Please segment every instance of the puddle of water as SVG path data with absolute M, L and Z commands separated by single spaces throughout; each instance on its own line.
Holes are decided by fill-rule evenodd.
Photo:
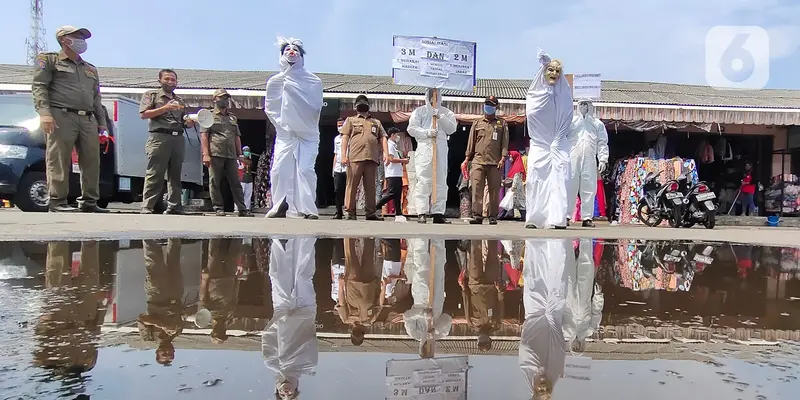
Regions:
M 800 327 L 800 249 L 716 243 L 642 242 L 627 240 L 444 240 L 353 238 L 339 239 L 287 238 L 81 242 L 0 242 L 0 394 L 4 398 L 73 398 L 81 394 L 114 399 L 217 393 L 240 398 L 260 398 L 276 389 L 276 370 L 289 377 L 289 387 L 300 378 L 302 398 L 349 398 L 348 386 L 370 394 L 363 398 L 380 398 L 386 389 L 384 370 L 388 359 L 470 354 L 469 396 L 485 399 L 501 390 L 511 398 L 528 399 L 531 373 L 541 367 L 556 380 L 568 347 L 592 357 L 592 382 L 558 379 L 554 399 L 590 394 L 613 398 L 621 386 L 665 394 L 664 398 L 726 393 L 722 398 L 781 398 L 798 390 Z

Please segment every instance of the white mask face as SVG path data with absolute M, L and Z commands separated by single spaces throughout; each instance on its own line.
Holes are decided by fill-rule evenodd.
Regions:
M 302 56 L 298 46 L 293 44 L 289 44 L 284 48 L 283 55 L 289 63 L 293 64 L 297 62 Z

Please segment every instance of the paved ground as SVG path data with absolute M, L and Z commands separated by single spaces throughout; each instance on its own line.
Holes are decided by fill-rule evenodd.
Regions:
M 612 226 L 600 222 L 596 228 L 572 227 L 566 230 L 528 230 L 519 222 L 502 222 L 496 226 L 472 226 L 455 219 L 451 225 L 423 225 L 413 222 L 402 224 L 392 222 L 336 221 L 323 219 L 315 221 L 290 219 L 286 220 L 269 220 L 262 218 L 217 217 L 208 215 L 182 216 L 158 215 L 142 215 L 119 212 L 107 215 L 77 213 L 73 214 L 25 213 L 10 209 L 0 210 L 0 240 L 136 239 L 178 237 L 191 238 L 264 236 L 271 235 L 359 236 L 453 238 L 506 238 L 567 237 L 621 239 L 674 240 L 678 239 L 689 240 L 722 241 L 793 246 L 800 244 L 800 229 L 757 227 L 721 227 L 711 230 L 701 228 L 677 229 L 664 227 L 650 228 L 642 226 Z

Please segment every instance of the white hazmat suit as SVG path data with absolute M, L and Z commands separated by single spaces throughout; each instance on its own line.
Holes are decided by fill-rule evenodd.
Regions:
M 539 50 L 540 67 L 526 95 L 526 112 L 530 143 L 527 167 L 526 194 L 526 226 L 539 228 L 558 227 L 565 227 L 568 213 L 567 182 L 570 174 L 569 141 L 569 131 L 573 115 L 573 106 L 571 89 L 562 72 L 553 86 L 548 83 L 545 72 L 551 59 L 545 52 Z
M 316 297 L 312 280 L 315 272 L 315 238 L 299 238 L 295 239 L 272 239 L 271 247 L 269 275 L 272 285 L 273 316 L 262 334 L 262 350 L 266 366 L 277 374 L 276 379 L 278 389 L 284 388 L 297 389 L 299 378 L 303 375 L 312 374 L 318 362 L 318 351 L 316 335 Z
M 598 172 L 603 173 L 607 167 L 609 155 L 608 136 L 604 123 L 594 115 L 594 107 L 591 101 L 580 101 L 578 107 L 578 113 L 574 115 L 570 130 L 571 154 L 571 174 L 568 191 L 568 212 L 570 216 L 574 213 L 576 205 L 576 198 L 580 194 L 580 217 L 582 221 L 592 220 L 594 215 L 595 198 L 597 189 Z
M 276 130 L 276 135 L 270 177 L 273 208 L 268 212 L 267 217 L 278 217 L 286 215 L 294 217 L 316 217 L 318 212 L 315 202 L 316 198 L 317 180 L 315 165 L 320 143 L 319 118 L 323 103 L 323 88 L 321 80 L 304 68 L 303 44 L 299 40 L 278 38 L 283 49 L 280 59 L 281 71 L 268 80 L 266 86 L 265 112 Z
M 525 312 L 525 320 L 523 324 L 519 349 L 519 365 L 527 380 L 530 388 L 541 387 L 544 377 L 551 389 L 562 374 L 565 366 L 566 350 L 562 328 L 566 291 L 565 270 L 574 269 L 575 259 L 571 239 L 527 239 L 526 243 L 523 267 L 524 288 L 523 293 L 523 301 Z
M 431 257 L 429 241 L 424 239 L 408 239 L 408 255 L 405 268 L 411 288 L 414 305 L 404 313 L 404 323 L 408 335 L 420 342 L 420 349 L 429 338 L 428 334 L 429 328 L 433 329 L 433 340 L 441 339 L 449 335 L 452 323 L 452 316 L 442 313 L 444 302 L 444 267 L 446 259 L 444 240 L 431 240 L 434 256 L 433 277 L 431 273 Z M 430 293 L 431 285 L 433 285 L 433 299 L 430 299 Z M 433 326 L 429 325 L 429 313 L 432 318 Z
M 565 340 L 573 351 L 583 352 L 585 347 L 586 339 L 594 334 L 595 330 L 599 327 L 604 300 L 599 285 L 595 285 L 595 268 L 592 239 L 580 239 L 578 247 L 579 251 L 576 264 L 572 265 L 566 270 L 567 288 L 566 306 L 564 312 L 563 332 Z
M 441 105 L 441 97 L 437 99 L 438 105 L 435 109 L 432 105 L 432 89 L 427 89 L 426 94 L 426 104 L 415 109 L 411 114 L 407 132 L 417 140 L 417 148 L 414 154 L 414 167 L 416 174 L 416 182 L 414 186 L 413 197 L 417 214 L 424 215 L 430 213 L 436 215 L 444 215 L 448 191 L 447 181 L 448 159 L 448 138 L 457 130 L 457 121 L 454 113 Z M 432 182 L 434 172 L 436 176 L 436 202 L 431 205 Z M 436 171 L 433 171 L 433 143 L 436 139 L 437 149 L 437 160 Z M 437 129 L 433 131 L 433 120 L 435 115 L 438 116 Z

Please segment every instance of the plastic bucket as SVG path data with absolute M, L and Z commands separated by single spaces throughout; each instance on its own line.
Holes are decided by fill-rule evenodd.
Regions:
M 771 227 L 776 227 L 778 226 L 780 221 L 780 217 L 778 216 L 768 216 L 767 219 L 767 225 Z

